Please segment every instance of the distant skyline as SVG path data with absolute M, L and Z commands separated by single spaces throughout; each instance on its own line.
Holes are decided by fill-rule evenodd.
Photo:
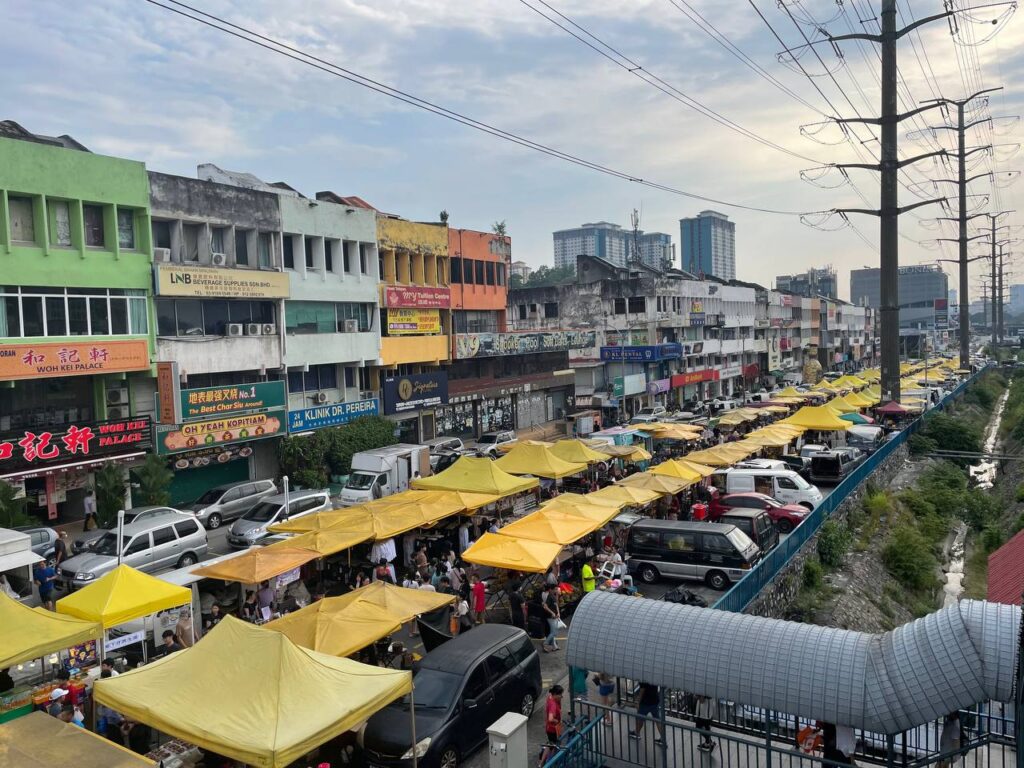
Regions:
M 8 0 L 0 33 L 7 63 L 0 89 L 1 117 L 15 120 L 34 132 L 72 135 L 93 151 L 143 160 L 151 170 L 194 176 L 197 165 L 207 162 L 289 184 L 309 197 L 322 190 L 360 196 L 379 208 L 416 220 L 435 220 L 444 208 L 452 226 L 485 230 L 503 219 L 513 240 L 513 257 L 535 267 L 553 263 L 552 232 L 594 220 L 627 224 L 635 207 L 645 231 L 671 233 L 679 263 L 679 221 L 707 209 L 719 210 L 737 224 L 737 278 L 772 286 L 774 276 L 831 264 L 839 271 L 840 298 L 848 298 L 849 269 L 877 265 L 878 221 L 872 216 L 850 216 L 871 247 L 849 229 L 827 233 L 803 225 L 798 218 L 737 209 L 720 201 L 798 212 L 878 205 L 878 177 L 866 170 L 848 172 L 867 203 L 848 185 L 825 190 L 800 181 L 800 171 L 824 164 L 864 160 L 847 144 L 823 145 L 803 137 L 799 129 L 833 112 L 805 77 L 775 60 L 781 46 L 747 3 L 688 0 L 703 16 L 760 66 L 813 106 L 814 110 L 773 88 L 666 0 L 637 0 L 627 10 L 612 0 L 550 0 L 550 4 L 674 87 L 727 118 L 804 157 L 794 157 L 743 137 L 653 89 L 546 21 L 521 1 L 337 0 L 316 5 L 292 0 L 209 0 L 202 9 L 481 121 L 607 167 L 719 201 L 690 199 L 601 175 L 457 125 L 136 0 L 109 0 L 101 4 L 40 0 Z M 994 115 L 1023 113 L 1024 25 L 1015 16 L 991 42 L 978 47 L 955 46 L 945 23 L 929 25 L 900 45 L 903 107 L 935 96 L 932 71 L 943 95 L 957 99 L 980 87 L 1006 86 L 990 100 Z M 866 45 L 843 44 L 845 66 L 834 70 L 843 94 L 827 76 L 814 79 L 837 109 L 871 115 L 878 109 L 877 59 Z M 953 257 L 955 245 L 929 251 L 912 241 L 956 234 L 923 228 L 916 217 L 944 215 L 934 205 L 902 216 L 901 266 Z M 862 26 L 847 2 L 804 0 L 799 9 L 821 23 L 838 34 Z M 802 42 L 801 33 L 774 1 L 754 2 L 789 46 Z M 1017 186 L 991 193 L 980 180 L 971 192 L 992 194 L 991 204 L 1024 212 Z M 904 135 L 940 118 L 937 111 L 900 127 L 902 157 L 927 151 Z M 901 2 L 902 23 L 942 11 L 942 0 Z M 903 177 L 907 185 L 950 173 L 929 161 Z M 957 64 L 977 55 L 981 70 L 962 76 Z M 1022 141 L 1019 124 L 996 141 L 1009 144 Z M 967 139 L 970 146 L 989 140 L 981 126 Z M 980 38 L 991 28 L 961 24 Z M 901 205 L 918 199 L 901 186 Z M 826 45 L 820 50 L 825 61 L 837 62 Z M 943 264 L 955 289 L 954 265 Z M 815 25 L 799 25 L 810 36 Z

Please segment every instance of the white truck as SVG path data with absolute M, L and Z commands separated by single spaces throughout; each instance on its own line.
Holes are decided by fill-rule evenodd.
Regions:
M 360 452 L 353 455 L 351 463 L 352 470 L 341 493 L 341 506 L 352 506 L 407 490 L 411 481 L 418 475 L 425 476 L 430 475 L 429 446 L 406 444 L 397 444 L 392 446 Z
M 0 590 L 9 596 L 31 606 L 39 604 L 38 593 L 33 586 L 32 567 L 44 558 L 32 551 L 30 535 L 22 532 L 0 528 Z

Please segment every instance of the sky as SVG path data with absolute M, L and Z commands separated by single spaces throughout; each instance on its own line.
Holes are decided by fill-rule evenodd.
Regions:
M 669 232 L 679 249 L 679 219 L 706 209 L 720 210 L 736 222 L 737 277 L 772 287 L 775 276 L 831 264 L 840 272 L 840 297 L 848 297 L 850 268 L 878 265 L 878 218 L 851 214 L 856 231 L 834 215 L 794 216 L 841 207 L 878 207 L 878 174 L 850 169 L 851 186 L 830 163 L 871 162 L 879 147 L 865 126 L 852 128 L 862 141 L 848 142 L 826 116 L 868 116 L 878 111 L 880 63 L 872 43 L 842 42 L 840 58 L 827 42 L 778 60 L 783 46 L 820 40 L 819 25 L 833 35 L 878 30 L 874 17 L 881 0 L 785 0 L 793 19 L 773 0 L 330 0 L 194 0 L 193 7 L 479 121 L 627 175 L 719 201 L 706 202 L 601 174 L 465 127 L 139 0 L 70 3 L 65 0 L 6 0 L 0 32 L 6 75 L 0 79 L 0 115 L 41 134 L 69 134 L 96 152 L 143 160 L 151 170 L 191 176 L 205 162 L 286 183 L 310 196 L 323 189 L 362 197 L 380 209 L 415 220 L 436 221 L 442 208 L 454 227 L 487 230 L 503 219 L 513 240 L 513 257 L 535 267 L 553 262 L 551 232 L 602 219 L 626 226 L 635 207 L 645 231 Z M 1024 23 L 1013 14 L 992 27 L 999 8 L 960 14 L 955 38 L 944 19 L 902 39 L 899 50 L 901 111 L 934 97 L 960 98 L 982 88 L 1005 86 L 970 118 L 1024 113 Z M 935 229 L 928 217 L 950 215 L 933 204 L 901 216 L 900 265 L 954 257 L 956 244 L 918 243 L 956 235 L 955 228 Z M 1012 183 L 1022 125 L 997 119 L 994 140 L 986 123 L 969 131 L 967 145 L 1001 144 L 996 157 L 972 155 L 972 174 L 996 170 Z M 952 193 L 952 185 L 927 182 L 956 172 L 929 158 L 901 174 L 900 205 Z M 956 134 L 924 130 L 945 120 L 938 109 L 900 125 L 900 157 L 934 151 Z M 1018 186 L 996 188 L 985 178 L 972 182 L 971 211 L 1019 209 L 999 223 L 1024 222 Z M 623 69 L 533 10 L 558 19 L 552 8 L 580 26 L 569 28 L 599 49 L 598 39 L 632 61 Z M 942 0 L 899 0 L 900 25 L 942 11 Z M 732 52 L 702 30 L 692 17 L 694 10 L 730 41 Z M 683 93 L 723 117 L 718 123 L 681 102 Z M 727 126 L 730 122 L 801 157 L 760 143 Z M 972 295 L 980 294 L 981 268 L 972 264 Z M 813 141 L 800 126 L 828 122 Z M 731 207 L 726 203 L 784 212 L 770 213 Z M 659 78 L 660 91 L 637 75 Z M 770 77 L 760 76 L 736 51 Z

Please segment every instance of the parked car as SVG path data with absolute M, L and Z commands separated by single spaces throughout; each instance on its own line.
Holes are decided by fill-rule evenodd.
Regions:
M 757 493 L 737 493 L 713 497 L 709 511 L 710 520 L 715 521 L 723 514 L 729 511 L 739 509 L 752 509 L 765 511 L 778 528 L 780 533 L 788 534 L 805 520 L 809 513 L 806 507 L 796 504 L 784 504 L 765 494 Z
M 733 410 L 739 407 L 739 402 L 735 399 L 724 397 L 716 397 L 711 403 L 711 408 L 713 412 L 725 412 Z
M 149 505 L 145 506 L 134 507 L 125 511 L 124 520 L 125 525 L 168 514 L 182 514 L 181 510 L 166 506 Z M 73 543 L 72 552 L 76 554 L 90 550 L 105 534 L 112 530 L 116 530 L 116 519 L 110 529 L 98 528 L 80 534 Z
M 374 766 L 409 766 L 414 757 L 422 768 L 455 768 L 488 740 L 487 728 L 507 712 L 516 712 L 527 717 L 532 715 L 542 688 L 541 666 L 537 649 L 524 631 L 507 625 L 485 624 L 450 640 L 426 654 L 419 663 L 412 680 L 415 688 L 414 743 L 410 723 L 411 695 L 391 704 L 373 715 L 367 722 L 361 740 L 367 763 Z
M 810 460 L 797 454 L 785 454 L 779 457 L 779 460 L 785 463 L 788 468 L 804 476 L 809 466 Z
M 788 469 L 751 469 L 734 468 L 716 470 L 711 477 L 711 483 L 724 494 L 754 492 L 768 495 L 784 503 L 795 503 L 812 510 L 823 500 L 823 496 L 817 487 L 809 483 L 797 473 Z
M 809 459 L 816 453 L 829 450 L 828 446 L 820 444 L 804 444 L 800 449 L 800 456 L 808 460 L 807 464 L 809 467 Z
M 682 411 L 702 415 L 706 415 L 709 410 L 709 402 L 701 400 L 687 400 L 682 403 L 681 409 Z
M 858 449 L 846 447 L 832 450 L 817 452 L 811 456 L 810 467 L 808 473 L 808 477 L 811 482 L 830 485 L 837 485 L 851 472 L 865 460 L 865 454 Z
M 17 526 L 13 529 L 30 536 L 30 545 L 31 551 L 48 561 L 53 560 L 55 553 L 55 543 L 58 537 L 57 532 L 52 528 L 46 527 L 24 526 Z
M 124 525 L 122 533 L 122 563 L 151 574 L 169 568 L 180 568 L 197 563 L 207 552 L 208 544 L 205 530 L 190 513 L 176 512 L 146 518 Z M 118 537 L 116 531 L 105 531 L 91 550 L 74 556 L 63 562 L 58 577 L 62 587 L 77 589 L 87 585 L 118 566 Z
M 294 491 L 288 495 L 288 508 L 285 510 L 285 494 L 278 494 L 262 499 L 232 525 L 227 538 L 228 544 L 234 548 L 247 548 L 268 536 L 268 527 L 276 523 L 333 508 L 334 505 L 327 490 Z
M 743 532 L 766 554 L 778 545 L 779 537 L 779 532 L 768 513 L 764 510 L 749 508 L 735 508 L 724 512 L 716 522 L 734 525 Z
M 429 458 L 430 467 L 433 474 L 438 474 L 453 465 L 464 454 L 451 450 L 440 450 L 430 453 Z
M 739 580 L 761 558 L 761 551 L 751 539 L 735 526 L 716 523 L 644 519 L 630 526 L 626 539 L 625 560 L 628 571 L 646 583 L 655 583 L 663 577 L 696 580 L 702 580 L 714 589 L 725 590 L 731 582 Z
M 208 490 L 194 502 L 184 506 L 184 510 L 191 511 L 204 526 L 211 530 L 219 527 L 223 521 L 237 518 L 247 512 L 260 500 L 277 492 L 275 484 L 272 480 L 259 480 L 232 483 L 217 486 Z
M 667 409 L 663 406 L 658 405 L 656 406 L 650 406 L 641 408 L 630 420 L 630 424 L 639 424 L 652 423 L 660 420 L 667 415 Z
M 513 442 L 517 439 L 514 431 L 510 430 L 497 431 L 485 433 L 477 440 L 475 450 L 478 455 L 490 458 L 496 458 L 498 454 L 498 446 Z
M 886 436 L 885 432 L 881 427 L 866 425 L 856 425 L 847 430 L 845 437 L 848 446 L 859 449 L 867 455 L 871 455 L 886 442 Z
M 421 444 L 428 447 L 431 454 L 444 450 L 461 452 L 465 449 L 463 441 L 457 437 L 438 437 L 425 441 Z

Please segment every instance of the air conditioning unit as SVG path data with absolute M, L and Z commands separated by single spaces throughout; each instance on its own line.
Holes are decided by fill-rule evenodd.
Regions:
M 223 253 L 217 253 L 215 252 L 211 254 L 211 262 L 213 266 L 225 266 L 227 263 L 227 255 Z
M 253 336 L 258 336 L 262 335 L 262 325 L 259 323 L 249 323 L 245 325 L 245 331 L 246 335 Z
M 327 402 L 329 398 L 327 392 L 317 392 L 313 398 L 314 402 L 318 404 L 323 404 Z
M 346 319 L 344 322 L 344 333 L 355 333 L 359 331 L 359 327 L 358 320 L 354 319 Z
M 167 263 L 171 262 L 171 248 L 165 248 L 157 247 L 153 249 L 155 262 L 160 262 Z
M 107 390 L 106 401 L 108 405 L 126 404 L 128 401 L 128 388 L 115 388 Z
M 275 324 L 271 323 L 264 323 L 262 326 L 262 335 L 269 336 L 273 336 L 277 333 Z
M 244 329 L 243 325 L 239 323 L 231 323 L 227 325 L 227 336 L 242 336 Z
M 115 406 L 107 408 L 107 418 L 111 420 L 125 419 L 129 418 L 130 414 L 128 406 Z

